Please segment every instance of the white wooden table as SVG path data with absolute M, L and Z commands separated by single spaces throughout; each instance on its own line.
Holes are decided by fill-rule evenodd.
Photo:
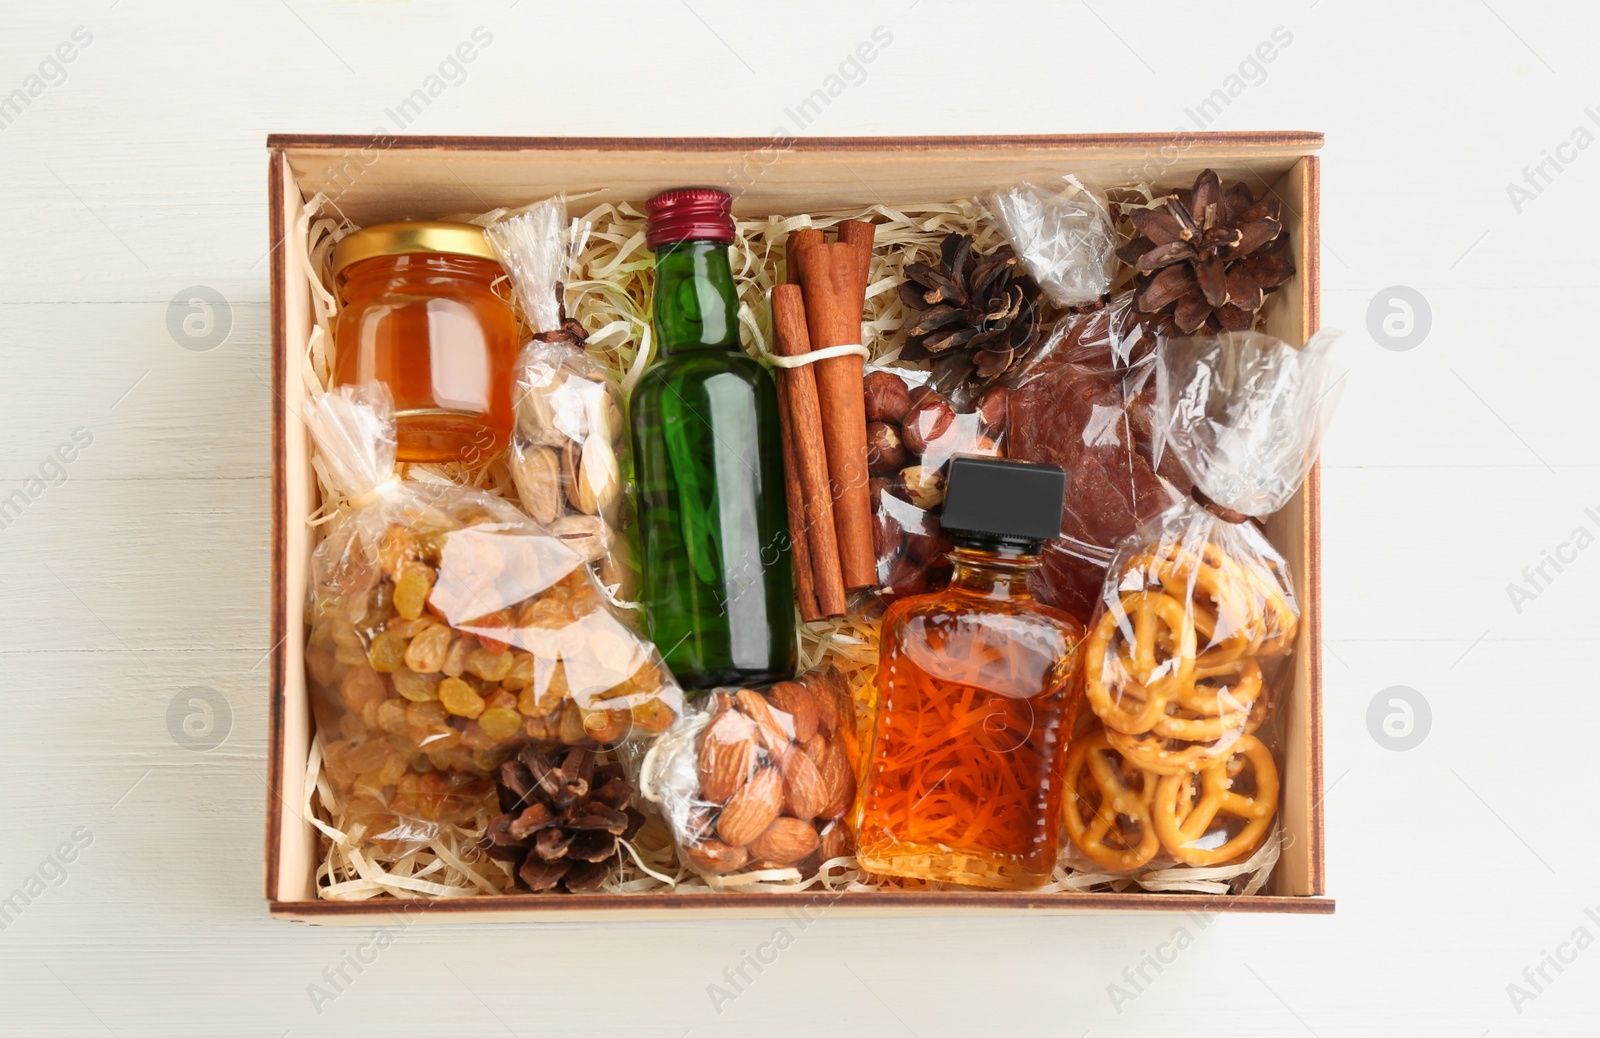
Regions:
M 0 929 L 0 1033 L 23 1035 L 896 1035 L 1591 1035 L 1600 1030 L 1600 890 L 1595 881 L 1596 590 L 1600 581 L 1594 201 L 1600 181 L 1600 94 L 1593 4 L 1310 1 L 1268 4 L 814 2 L 784 21 L 727 0 L 592 5 L 278 2 L 182 5 L 142 0 L 44 4 L 7 0 L 0 42 L 0 501 L 21 489 L 23 502 L 0 518 L 0 659 L 8 721 L 0 727 L 0 899 L 25 892 Z M 793 122 L 789 110 L 835 73 L 850 82 L 803 130 L 824 135 L 1274 128 L 1324 129 L 1324 321 L 1347 330 L 1348 390 L 1325 452 L 1328 836 L 1333 917 L 819 920 L 719 1010 L 711 990 L 775 929 L 770 922 L 412 928 L 358 972 L 345 963 L 376 935 L 269 921 L 262 897 L 269 434 L 264 136 L 270 131 L 370 132 L 480 25 L 492 40 L 406 128 L 424 134 L 759 135 Z M 168 328 L 169 301 L 216 292 L 216 325 Z M 893 38 L 861 76 L 839 63 L 878 26 Z M 1407 726 L 1396 685 L 1428 705 Z M 1426 305 L 1395 309 L 1395 285 Z

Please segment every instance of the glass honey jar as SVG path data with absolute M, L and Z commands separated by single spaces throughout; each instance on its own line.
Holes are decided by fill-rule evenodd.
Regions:
M 518 322 L 507 300 L 496 293 L 493 283 L 505 273 L 479 226 L 435 220 L 376 224 L 351 233 L 335 246 L 333 265 L 341 304 L 334 331 L 335 353 L 334 377 L 338 385 L 383 382 L 393 396 L 398 439 L 397 459 L 404 462 L 483 461 L 506 444 L 513 426 L 513 369 L 519 346 Z
M 1049 880 L 1059 852 L 1062 767 L 1084 629 L 1071 615 L 1033 601 L 1027 583 L 1043 543 L 1059 533 L 1066 480 L 1061 468 L 958 455 L 951 463 L 942 527 L 955 543 L 951 581 L 944 591 L 899 599 L 883 620 L 878 675 L 879 704 L 858 829 L 858 860 L 871 873 L 1002 889 L 1034 889 Z

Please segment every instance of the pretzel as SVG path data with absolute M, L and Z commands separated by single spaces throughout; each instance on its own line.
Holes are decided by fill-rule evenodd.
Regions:
M 1254 658 L 1248 657 L 1215 667 L 1202 667 L 1198 661 L 1194 674 L 1194 684 L 1179 694 L 1179 703 L 1184 709 L 1200 715 L 1212 716 L 1228 713 L 1248 711 L 1259 696 L 1264 686 L 1260 666 Z
M 1156 583 L 1177 600 L 1194 604 L 1198 634 L 1204 634 L 1211 644 L 1201 656 L 1209 665 L 1224 664 L 1256 650 L 1266 634 L 1263 612 L 1258 608 L 1257 596 L 1239 564 L 1208 541 L 1197 554 L 1177 543 L 1166 544 L 1131 559 L 1124 571 Z M 1199 630 L 1202 616 L 1206 619 L 1204 630 Z
M 1254 594 L 1262 615 L 1263 639 L 1255 651 L 1258 656 L 1269 658 L 1284 655 L 1291 649 L 1298 625 L 1298 616 L 1285 591 L 1286 584 L 1276 571 L 1277 567 L 1265 559 L 1259 558 L 1249 563 L 1235 563 L 1239 574 Z
M 1196 640 L 1193 619 L 1181 601 L 1161 592 L 1141 591 L 1123 595 L 1116 608 L 1105 611 L 1087 643 L 1085 691 L 1093 710 L 1109 728 L 1134 735 L 1150 730 L 1166 712 L 1167 702 L 1184 688 L 1192 687 L 1196 653 Z M 1130 701 L 1142 704 L 1135 711 L 1121 705 L 1125 694 Z M 1125 640 L 1131 632 L 1131 644 Z
M 1132 764 L 1154 775 L 1165 777 L 1179 777 L 1199 772 L 1230 756 L 1243 736 L 1246 717 L 1239 714 L 1237 726 L 1220 730 L 1214 738 L 1207 740 L 1189 740 L 1161 735 L 1154 731 L 1133 735 L 1112 731 L 1107 733 L 1112 745 Z
M 1138 868 L 1151 860 L 1160 848 L 1149 806 L 1158 778 L 1127 763 L 1109 743 L 1105 732 L 1097 730 L 1074 743 L 1066 759 L 1064 774 L 1063 820 L 1073 844 L 1097 865 L 1116 872 Z M 1130 788 L 1127 779 L 1137 780 L 1140 789 Z M 1130 821 L 1135 831 L 1130 833 Z
M 1155 774 L 1176 775 L 1200 771 L 1233 753 L 1240 738 L 1255 733 L 1264 721 L 1269 700 L 1261 683 L 1245 703 L 1231 699 L 1232 691 L 1224 690 L 1212 699 L 1211 708 L 1222 711 L 1214 716 L 1199 715 L 1177 705 L 1148 732 L 1133 736 L 1113 731 L 1108 733 L 1111 742 L 1133 764 Z
M 1250 853 L 1263 841 L 1277 809 L 1279 777 L 1269 749 L 1251 734 L 1241 737 L 1232 755 L 1195 775 L 1171 775 L 1159 779 L 1151 806 L 1155 831 L 1166 850 L 1187 865 L 1203 866 L 1219 864 Z M 1243 828 L 1219 846 L 1205 849 L 1197 845 L 1210 831 L 1219 814 L 1243 821 Z M 1255 789 L 1249 796 L 1232 790 L 1233 784 L 1249 768 Z

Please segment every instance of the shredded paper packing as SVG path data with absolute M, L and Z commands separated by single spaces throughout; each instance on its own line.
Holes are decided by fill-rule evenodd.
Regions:
M 848 218 L 877 222 L 860 338 L 879 365 L 899 364 L 906 310 L 897 292 L 906 264 L 938 262 L 942 240 L 953 231 L 973 236 L 975 249 L 988 253 L 1010 238 L 1057 305 L 1076 305 L 1104 292 L 1113 264 L 1073 277 L 1040 276 L 1034 265 L 1061 262 L 1064 256 L 1114 257 L 1109 221 L 1098 198 L 1071 179 L 1060 192 L 1029 185 L 978 201 L 963 201 L 739 220 L 730 256 L 749 354 L 760 359 L 773 339 L 767 294 L 785 279 L 783 242 L 792 230 L 827 229 Z M 319 736 L 308 759 L 304 816 L 324 837 L 316 884 L 323 899 L 442 898 L 516 893 L 509 867 L 478 852 L 475 831 L 449 825 L 385 840 L 346 819 L 324 773 Z M 548 258 L 557 271 L 565 270 L 565 313 L 586 329 L 588 354 L 614 374 L 627 394 L 653 358 L 651 299 L 654 259 L 646 243 L 646 215 L 631 202 L 605 202 L 570 220 L 563 236 L 565 255 Z M 942 887 L 867 875 L 848 857 L 832 859 L 810 878 L 786 868 L 709 881 L 679 862 L 668 826 L 652 814 L 600 892 L 706 894 L 735 885 L 742 890 L 851 892 Z M 332 327 L 337 308 L 331 264 L 334 244 L 356 228 L 321 194 L 309 200 L 299 223 L 315 324 L 300 368 L 307 393 L 322 393 L 332 385 Z M 1248 861 L 1213 869 L 1169 868 L 1142 874 L 1101 875 L 1060 865 L 1043 892 L 1143 889 L 1205 893 L 1251 893 L 1260 888 L 1278 855 L 1281 841 L 1275 834 Z M 848 618 L 800 625 L 800 671 L 833 663 L 845 674 L 856 703 L 858 731 L 868 741 L 875 702 L 879 617 L 854 613 Z M 455 463 L 399 465 L 403 479 L 470 486 L 517 501 L 505 454 L 484 466 Z M 466 217 L 500 234 L 538 233 L 538 221 L 567 220 L 567 209 L 582 209 L 582 195 Z M 522 281 L 540 285 L 559 280 L 550 270 L 513 272 L 495 285 L 527 323 L 558 325 L 561 300 L 551 294 L 520 299 Z M 336 492 L 320 457 L 312 459 L 323 502 L 308 522 L 318 527 L 350 504 Z M 523 327 L 524 341 L 543 328 Z

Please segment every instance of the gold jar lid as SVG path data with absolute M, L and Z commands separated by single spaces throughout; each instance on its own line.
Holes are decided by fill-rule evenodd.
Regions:
M 498 263 L 498 257 L 488 242 L 482 228 L 472 224 L 444 221 L 405 221 L 372 225 L 353 232 L 335 246 L 333 264 L 335 274 L 354 263 L 377 257 L 429 253 L 460 255 L 485 259 Z

